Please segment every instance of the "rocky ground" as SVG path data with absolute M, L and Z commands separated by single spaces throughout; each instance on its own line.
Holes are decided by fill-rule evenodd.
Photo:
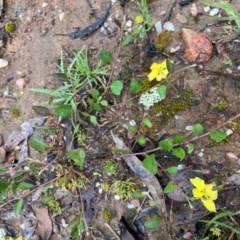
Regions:
M 140 13 L 136 1 L 114 1 L 104 25 L 84 39 L 71 39 L 67 34 L 79 28 L 83 29 L 96 20 L 88 1 L 58 0 L 45 1 L 41 0 L 7 0 L 2 3 L 1 19 L 0 24 L 2 38 L 0 69 L 0 194 L 0 239 L 46 239 L 123 239 L 203 239 L 204 224 L 200 220 L 209 220 L 217 214 L 206 211 L 199 201 L 195 201 L 193 212 L 185 198 L 181 201 L 182 193 L 164 194 L 163 190 L 170 179 L 165 169 L 176 165 L 180 170 L 171 180 L 191 195 L 189 179 L 198 176 L 219 186 L 219 196 L 216 204 L 218 213 L 229 211 L 235 212 L 239 211 L 239 171 L 240 167 L 239 150 L 239 92 L 240 82 L 239 38 L 234 21 L 219 21 L 208 16 L 211 10 L 214 16 L 219 15 L 226 17 L 226 11 L 212 7 L 208 11 L 201 1 L 150 0 L 148 4 L 149 12 L 153 20 L 165 22 L 170 21 L 173 25 L 170 44 L 162 48 L 159 54 L 149 51 L 149 45 L 145 42 L 121 46 L 122 39 L 137 26 L 133 19 Z M 49 96 L 30 91 L 30 88 L 56 89 L 62 83 L 53 75 L 59 72 L 58 67 L 62 52 L 68 61 L 83 47 L 88 50 L 90 65 L 94 67 L 99 60 L 99 53 L 104 50 L 112 54 L 113 62 L 109 67 L 108 86 L 115 80 L 122 80 L 124 88 L 120 95 L 115 97 L 108 89 L 104 93 L 104 97 L 110 104 L 96 113 L 99 121 L 97 125 L 83 124 L 80 130 L 86 138 L 80 145 L 86 152 L 86 163 L 80 168 L 73 165 L 65 155 L 67 144 L 67 133 L 72 133 L 71 122 L 66 118 L 60 122 L 53 114 L 46 120 L 44 116 L 40 116 L 31 108 L 50 100 Z M 167 58 L 173 61 L 174 69 L 164 82 L 167 87 L 167 96 L 164 101 L 147 110 L 138 102 L 139 96 L 130 92 L 130 80 L 135 79 L 147 89 L 151 87 L 146 79 L 152 62 L 161 62 Z M 193 143 L 195 148 L 193 153 L 189 154 L 181 161 L 171 154 L 159 150 L 155 151 L 159 171 L 155 176 L 146 171 L 137 157 L 129 153 L 122 156 L 112 153 L 111 148 L 127 148 L 136 153 L 150 151 L 156 147 L 159 141 L 180 133 L 185 136 L 184 144 Z M 143 195 L 135 194 L 130 200 L 119 199 L 113 191 L 116 181 L 130 181 Z M 41 136 L 52 148 L 40 153 L 29 147 L 28 140 L 34 134 Z M 198 47 L 198 35 L 191 35 L 189 39 L 196 40 L 193 51 L 187 40 L 190 31 L 182 31 L 183 27 L 202 34 L 210 41 L 211 47 L 204 39 L 196 58 L 193 53 Z M 147 143 L 136 147 L 136 136 L 127 130 L 126 126 L 132 121 L 136 122 L 140 133 L 145 136 Z M 208 137 L 211 130 L 223 130 L 229 136 L 219 143 L 214 142 Z M 92 0 L 90 2 L 98 17 L 110 3 L 104 0 Z M 222 235 L 218 238 L 209 233 L 209 239 L 237 239 L 235 232 L 222 230 Z M 155 216 L 160 216 L 161 222 L 157 228 L 148 228 L 142 224 Z M 196 122 L 205 127 L 202 135 L 194 136 L 190 134 L 192 127 Z M 229 225 L 240 231 L 238 215 L 227 218 Z M 9 34 L 3 29 L 7 22 L 13 22 L 17 29 Z M 105 167 L 110 160 L 117 164 L 117 170 L 109 173 Z M 155 30 L 149 33 L 151 41 L 157 46 L 160 40 Z M 147 116 L 154 126 L 147 127 L 143 123 Z M 235 8 L 240 11 L 239 1 L 230 1 Z M 82 110 L 89 109 L 82 95 Z M 151 205 L 154 200 L 158 208 Z M 34 184 L 33 189 L 26 184 Z M 181 5 L 182 1 L 190 4 Z M 8 181 L 10 186 L 3 185 Z M 18 187 L 22 181 L 24 186 Z

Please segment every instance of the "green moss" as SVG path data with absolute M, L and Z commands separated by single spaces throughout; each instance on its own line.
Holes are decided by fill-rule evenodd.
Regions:
M 220 110 L 225 110 L 228 106 L 228 104 L 227 100 L 223 99 L 224 100 L 220 100 L 217 104 L 217 108 Z
M 240 118 L 236 118 L 235 120 L 227 124 L 228 129 L 229 128 L 235 133 L 239 136 L 240 136 Z
M 116 194 L 120 196 L 122 200 L 127 201 L 125 200 L 129 200 L 133 198 L 133 194 L 136 190 L 136 184 L 132 182 L 128 181 L 130 180 L 124 181 L 118 180 L 114 182 L 113 186 L 113 190 L 114 194 Z
M 219 142 L 217 142 L 213 140 L 212 139 L 212 143 L 211 146 L 214 147 L 220 146 L 228 144 L 231 140 L 230 136 L 227 136 L 225 139 Z
M 61 207 L 58 201 L 56 200 L 52 200 L 48 203 L 49 209 L 53 212 L 59 212 L 61 209 Z
M 195 94 L 193 90 L 186 90 L 185 92 L 184 90 L 183 97 L 184 99 L 188 101 L 192 100 L 195 96 Z
M 10 21 L 8 22 L 6 22 L 4 26 L 5 31 L 8 33 L 13 33 L 16 29 L 16 27 L 14 23 Z
M 182 111 L 190 109 L 191 105 L 189 102 L 189 101 L 182 99 L 184 100 L 171 100 L 167 102 L 163 102 L 157 103 L 153 106 L 153 109 L 155 113 L 156 114 L 162 113 L 161 118 L 162 120 L 166 120 L 174 116 L 180 111 Z
M 171 45 L 172 41 L 172 37 L 171 32 L 167 30 L 163 30 L 158 36 L 156 42 L 156 47 L 158 51 L 167 51 L 168 47 Z
M 103 218 L 106 222 L 110 222 L 111 221 L 113 217 L 111 211 L 110 211 L 106 209 L 105 209 L 101 211 L 101 214 Z
M 143 93 L 151 89 L 152 88 L 152 84 L 151 83 L 148 79 L 144 79 L 143 81 L 142 79 L 141 85 L 142 89 L 141 87 L 141 93 Z
M 19 110 L 15 107 L 14 107 L 12 108 L 11 109 L 11 115 L 13 118 L 17 118 L 21 115 L 20 114 Z

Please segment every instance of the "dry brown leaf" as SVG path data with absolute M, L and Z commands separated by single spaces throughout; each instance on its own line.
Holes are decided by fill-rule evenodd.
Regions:
M 52 231 L 52 221 L 48 213 L 48 209 L 46 208 L 42 208 L 36 207 L 32 210 L 34 210 L 36 217 L 38 221 L 38 223 L 36 231 L 37 231 L 39 236 L 40 236 L 42 240 L 48 240 L 50 238 Z

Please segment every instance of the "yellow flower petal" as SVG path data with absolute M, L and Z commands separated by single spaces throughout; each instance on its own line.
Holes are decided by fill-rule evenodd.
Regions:
M 214 201 L 208 198 L 201 198 L 201 200 L 204 206 L 208 211 L 212 212 L 216 212 L 216 207 Z
M 135 22 L 137 24 L 139 24 L 143 23 L 144 18 L 143 17 L 142 15 L 138 15 L 137 17 L 136 15 Z
M 154 70 L 152 70 L 148 75 L 148 80 L 151 81 L 155 79 L 157 77 L 158 71 Z
M 198 189 L 200 191 L 204 191 L 205 189 L 205 181 L 204 180 L 199 178 L 200 177 L 195 177 L 194 179 L 190 179 L 190 181 L 194 187 Z
M 157 81 L 161 81 L 163 79 L 167 77 L 168 73 L 168 71 L 166 70 L 159 72 L 156 78 Z
M 195 188 L 192 190 L 193 197 L 197 198 L 201 198 L 204 197 L 204 191 L 199 191 L 199 189 Z
M 150 68 L 152 70 L 160 71 L 161 69 L 161 68 L 160 64 L 156 63 L 153 63 Z
M 206 184 L 205 189 L 205 196 L 211 199 L 212 200 L 216 200 L 218 198 L 218 194 L 217 190 L 213 190 L 213 184 Z

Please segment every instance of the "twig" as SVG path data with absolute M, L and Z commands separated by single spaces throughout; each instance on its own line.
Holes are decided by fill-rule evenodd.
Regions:
M 111 231 L 118 240 L 121 240 L 119 237 L 111 227 L 108 223 L 105 222 L 105 226 Z

